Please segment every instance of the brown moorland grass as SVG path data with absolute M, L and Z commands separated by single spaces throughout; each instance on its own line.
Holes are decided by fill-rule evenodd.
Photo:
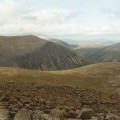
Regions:
M 120 62 L 112 62 L 108 63 L 102 63 L 90 65 L 83 67 L 78 68 L 69 70 L 55 71 L 40 71 L 23 69 L 17 68 L 5 67 L 1 67 L 0 70 L 0 81 L 3 82 L 21 82 L 36 83 L 40 85 L 44 85 L 59 86 L 69 86 L 74 87 L 94 89 L 103 90 L 107 90 L 114 89 L 119 90 L 120 88 L 120 81 L 119 83 L 120 77 Z

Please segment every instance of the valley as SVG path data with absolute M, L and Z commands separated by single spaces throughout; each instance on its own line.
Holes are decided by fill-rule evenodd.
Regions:
M 0 0 L 0 120 L 120 120 L 120 0 Z

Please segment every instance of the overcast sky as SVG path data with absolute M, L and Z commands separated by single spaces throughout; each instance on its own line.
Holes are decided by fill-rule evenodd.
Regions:
M 40 36 L 43 36 L 70 39 L 68 38 L 75 39 L 104 39 L 119 40 L 120 38 L 120 0 L 0 0 L 0 35 L 15 35 L 32 34 Z

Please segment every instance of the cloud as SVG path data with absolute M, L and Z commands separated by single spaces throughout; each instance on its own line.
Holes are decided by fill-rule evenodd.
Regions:
M 27 34 L 28 33 L 38 34 L 42 33 L 61 34 L 65 32 L 66 33 L 67 28 L 65 28 L 70 26 L 66 24 L 68 23 L 67 22 L 72 19 L 76 17 L 77 15 L 77 11 L 65 9 L 42 9 L 34 11 L 31 11 L 27 13 L 24 13 L 24 11 L 25 9 L 18 12 L 13 12 L 17 9 L 12 6 L 15 6 L 10 4 L 9 7 L 10 8 L 6 7 L 7 11 L 3 13 L 3 19 L 4 23 L 3 24 L 1 20 L 0 23 L 2 23 L 2 25 L 0 29 L 1 33 L 9 34 L 13 34 L 14 33 L 19 34 L 19 32 L 23 33 L 23 32 Z M 2 7 L 4 8 L 3 4 Z
M 119 19 L 117 18 L 113 19 L 112 20 L 111 15 L 116 14 L 116 16 L 118 16 L 119 10 L 116 9 L 115 13 L 109 10 L 105 13 L 101 13 L 101 11 L 97 11 L 85 10 L 70 8 L 47 8 L 32 9 L 30 6 L 30 1 L 32 0 L 0 0 L 0 18 L 1 16 L 0 23 L 0 34 L 3 35 L 13 35 L 26 34 L 45 35 L 45 34 L 49 35 L 62 36 L 74 36 L 83 35 L 92 36 L 110 34 L 119 34 L 120 32 L 120 26 Z
M 15 0 L 10 0 L 12 1 L 8 0 L 3 0 L 5 1 L 1 0 L 0 3 L 0 26 L 2 23 L 2 25 L 10 23 L 11 21 L 15 21 L 17 18 L 17 17 L 21 16 L 21 15 L 26 13 L 27 11 L 28 13 L 28 10 L 24 5 L 26 2 L 22 0 L 18 0 L 16 3 Z

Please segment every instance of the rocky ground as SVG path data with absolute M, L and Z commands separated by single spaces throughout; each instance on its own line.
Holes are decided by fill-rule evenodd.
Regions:
M 37 85 L 33 83 L 27 83 L 17 82 L 19 83 L 11 82 L 0 82 L 0 120 L 89 120 L 87 119 L 94 120 L 120 120 L 120 95 L 117 93 L 113 91 L 109 92 L 85 89 L 75 88 L 65 86 L 61 87 L 49 86 L 43 86 Z

